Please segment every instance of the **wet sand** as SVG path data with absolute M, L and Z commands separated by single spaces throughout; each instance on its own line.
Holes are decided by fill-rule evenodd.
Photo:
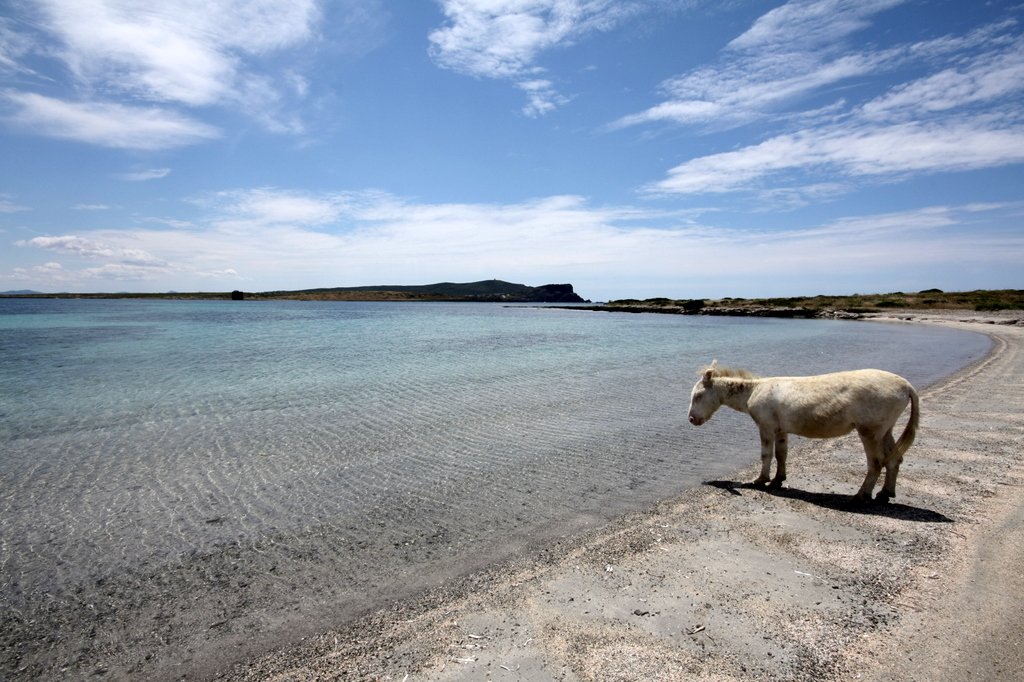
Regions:
M 792 440 L 787 487 L 769 493 L 743 485 L 755 477 L 756 453 L 751 453 L 751 466 L 725 480 L 713 481 L 579 538 L 565 539 L 543 553 L 477 573 L 365 617 L 342 630 L 316 633 L 315 623 L 302 646 L 266 653 L 215 677 L 221 680 L 517 680 L 536 682 L 551 680 L 959 680 L 1024 679 L 1024 393 L 1024 324 L 1006 324 L 1021 317 L 1020 312 L 984 314 L 955 311 L 901 311 L 873 323 L 947 324 L 990 334 L 995 343 L 989 357 L 922 391 L 922 428 L 902 467 L 897 496 L 891 504 L 851 507 L 847 501 L 864 477 L 864 453 L 855 435 L 829 441 Z

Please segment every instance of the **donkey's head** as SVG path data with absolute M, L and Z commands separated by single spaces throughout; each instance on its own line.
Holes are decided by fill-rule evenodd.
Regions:
M 713 390 L 713 381 L 717 368 L 717 360 L 714 360 L 710 366 L 703 370 L 701 378 L 695 385 L 692 391 L 688 417 L 691 424 L 699 426 L 706 422 L 722 404 L 722 400 L 718 391 Z

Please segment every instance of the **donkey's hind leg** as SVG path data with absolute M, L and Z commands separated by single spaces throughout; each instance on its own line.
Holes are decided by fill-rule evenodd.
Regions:
M 880 437 L 868 430 L 858 430 L 865 451 L 867 462 L 867 474 L 861 487 L 852 499 L 856 502 L 864 502 L 870 500 L 872 491 L 880 475 L 884 460 L 884 448 L 883 443 L 884 437 Z
M 886 433 L 883 440 L 883 450 L 884 456 L 883 465 L 886 471 L 883 487 L 877 494 L 875 498 L 877 501 L 886 502 L 891 498 L 895 496 L 896 483 L 900 465 L 903 458 L 894 456 L 895 442 L 891 427 Z
M 768 485 L 769 488 L 781 488 L 782 484 L 786 479 L 786 462 L 788 450 L 787 433 L 781 433 L 776 436 L 775 443 L 776 475 L 772 479 Z

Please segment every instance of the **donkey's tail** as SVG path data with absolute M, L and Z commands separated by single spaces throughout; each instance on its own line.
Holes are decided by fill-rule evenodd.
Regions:
M 918 428 L 920 419 L 919 396 L 914 388 L 910 386 L 909 391 L 911 410 L 909 420 L 902 434 L 895 445 L 892 456 L 897 457 L 902 457 L 914 442 Z

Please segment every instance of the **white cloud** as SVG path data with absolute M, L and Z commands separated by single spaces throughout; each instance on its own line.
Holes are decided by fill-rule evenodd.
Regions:
M 15 107 L 15 112 L 7 117 L 10 123 L 20 128 L 44 135 L 115 148 L 149 150 L 156 150 L 191 144 L 218 138 L 221 134 L 218 129 L 167 109 L 155 107 L 138 107 L 99 102 L 68 102 L 32 93 L 8 91 L 1 94 Z
M 93 268 L 69 269 L 56 262 L 50 262 L 43 265 L 30 268 L 16 268 L 11 276 L 0 277 L 1 280 L 27 282 L 39 288 L 72 288 L 92 291 L 101 290 L 106 286 L 116 283 L 155 281 L 168 275 L 177 274 L 171 268 L 147 267 L 119 264 L 108 264 Z
M 121 248 L 87 238 L 83 238 L 73 235 L 53 237 L 40 237 L 16 242 L 16 246 L 41 248 L 63 254 L 72 255 L 88 259 L 116 261 L 116 265 L 134 267 L 166 267 L 168 262 L 155 257 L 143 250 Z
M 296 116 L 284 112 L 292 101 L 305 97 L 304 79 L 291 68 L 276 74 L 259 73 L 257 65 L 269 54 L 315 40 L 314 28 L 320 17 L 320 0 L 171 0 L 155 3 L 138 0 L 39 0 L 19 17 L 21 33 L 15 33 L 10 22 L 0 25 L 0 69 L 25 72 L 55 82 L 20 65 L 28 53 L 45 60 L 56 59 L 71 77 L 75 96 L 51 97 L 19 90 L 6 91 L 6 99 L 16 107 L 9 121 L 34 133 L 119 148 L 161 149 L 219 138 L 219 130 L 182 114 L 177 108 L 228 106 L 242 110 L 273 132 L 301 132 L 305 129 Z M 124 124 L 123 140 L 117 132 Z
M 694 222 L 690 217 L 631 207 L 591 207 L 579 196 L 555 196 L 513 204 L 414 204 L 380 192 L 308 194 L 266 188 L 221 193 L 205 199 L 206 216 L 182 230 L 140 229 L 129 233 L 107 230 L 30 240 L 18 244 L 99 262 L 78 271 L 66 265 L 58 270 L 63 282 L 72 282 L 76 274 L 95 291 L 106 280 L 156 282 L 154 289 L 201 289 L 206 280 L 247 281 L 259 290 L 451 280 L 466 281 L 496 277 L 537 284 L 571 280 L 585 297 L 621 296 L 624 286 L 657 286 L 662 295 L 744 294 L 735 282 L 785 274 L 788 288 L 803 282 L 832 282 L 835 276 L 880 277 L 899 271 L 904 278 L 945 265 L 951 272 L 968 265 L 983 266 L 991 273 L 1016 271 L 1024 255 L 1024 236 L 1014 226 L 1019 206 L 973 204 L 961 207 L 934 206 L 896 213 L 850 217 L 783 230 L 731 229 Z M 47 290 L 42 274 L 15 273 L 32 288 Z M 727 258 L 729 268 L 704 267 Z
M 528 103 L 522 110 L 525 115 L 532 117 L 547 114 L 559 106 L 568 102 L 567 98 L 559 94 L 554 88 L 552 83 L 548 80 L 538 79 L 539 80 L 522 81 L 517 83 L 517 87 L 527 93 Z
M 642 3 L 607 0 L 440 0 L 449 24 L 432 32 L 430 36 L 430 55 L 439 66 L 472 76 L 512 80 L 529 95 L 530 101 L 523 113 L 534 116 L 546 113 L 567 101 L 556 93 L 550 81 L 536 78 L 544 70 L 535 65 L 538 57 L 544 51 L 570 44 L 589 32 L 610 29 L 625 17 L 642 10 Z
M 246 225 L 263 227 L 284 224 L 291 224 L 311 226 L 331 223 L 339 217 L 351 201 L 350 195 L 344 193 L 315 196 L 308 193 L 278 190 L 274 188 L 261 188 L 257 189 L 220 192 L 194 200 L 195 203 L 213 208 L 217 216 L 216 223 L 220 225 Z
M 67 277 L 75 275 L 64 270 L 60 264 L 55 262 L 48 262 L 43 265 L 32 268 L 31 273 L 37 277 L 41 277 L 43 281 L 56 283 L 66 281 Z M 16 276 L 26 280 L 30 272 L 22 268 L 15 269 Z
M 241 55 L 263 55 L 309 39 L 319 12 L 315 0 L 293 0 L 285 3 L 277 0 L 180 0 L 160 3 L 105 0 L 41 0 L 46 27 L 62 41 L 61 57 L 81 81 L 128 93 L 144 99 L 200 106 L 243 97 L 239 82 L 246 75 Z
M 87 210 L 91 211 L 96 210 L 108 210 L 110 207 L 106 205 L 96 204 L 77 204 L 71 207 L 75 210 Z
M 75 272 L 79 276 L 91 280 L 100 280 L 124 282 L 139 281 L 151 281 L 173 272 L 173 270 L 165 265 L 140 265 L 128 263 L 110 263 L 94 268 L 87 268 Z

